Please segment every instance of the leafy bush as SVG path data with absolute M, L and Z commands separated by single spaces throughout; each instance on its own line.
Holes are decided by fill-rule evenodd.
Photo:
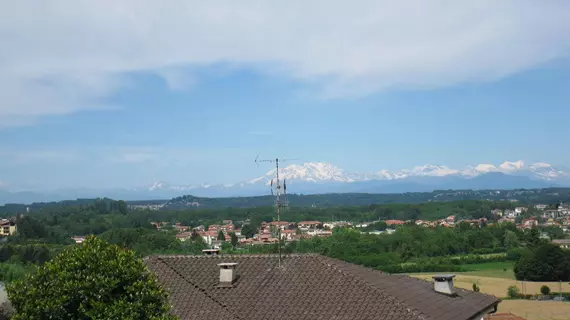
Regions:
M 548 286 L 544 285 L 543 285 L 540 290 L 540 292 L 544 295 L 549 295 L 550 293 L 550 288 Z
M 126 250 L 94 237 L 88 237 L 81 245 L 73 246 L 39 268 L 36 273 L 7 285 L 8 296 L 16 311 L 12 320 L 29 319 L 123 319 L 127 320 L 144 319 L 160 320 L 174 319 L 167 315 L 169 309 L 166 292 L 161 288 L 153 274 L 149 273 L 143 261 L 132 250 Z
M 473 283 L 472 288 L 474 292 L 478 292 L 480 291 L 480 287 L 475 283 Z
M 35 266 L 30 264 L 25 265 L 20 263 L 0 263 L 0 280 L 6 283 L 10 283 L 13 281 L 21 279 L 27 274 L 35 272 Z
M 519 287 L 512 285 L 514 286 L 509 286 L 507 292 L 507 296 L 512 299 L 517 298 L 520 296 L 520 292 L 518 288 Z

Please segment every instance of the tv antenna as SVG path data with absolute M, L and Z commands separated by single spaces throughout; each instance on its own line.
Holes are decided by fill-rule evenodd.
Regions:
M 278 226 L 277 225 L 278 233 L 278 266 L 280 269 L 281 265 L 282 256 L 281 249 L 281 231 L 280 218 L 281 208 L 284 208 L 288 206 L 287 196 L 286 189 L 286 181 L 284 178 L 282 186 L 279 176 L 279 163 L 290 161 L 298 159 L 285 159 L 281 158 L 269 159 L 259 159 L 258 155 L 254 161 L 259 165 L 259 163 L 275 163 L 275 178 L 272 178 L 270 182 L 271 194 L 276 196 L 275 205 L 276 209 Z

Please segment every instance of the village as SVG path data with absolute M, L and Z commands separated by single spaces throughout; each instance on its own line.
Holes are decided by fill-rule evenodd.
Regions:
M 466 223 L 472 226 L 479 227 L 496 223 L 514 223 L 518 229 L 529 229 L 535 227 L 560 227 L 566 234 L 570 229 L 570 206 L 561 203 L 557 209 L 548 210 L 549 206 L 538 204 L 533 207 L 538 214 L 531 216 L 526 215 L 530 207 L 523 206 L 505 210 L 495 209 L 491 212 L 496 218 L 496 222 L 490 221 L 486 218 L 474 219 L 457 219 L 454 214 L 445 218 L 432 221 L 423 220 L 407 221 L 394 219 L 355 223 L 347 221 L 334 221 L 330 222 L 312 221 L 301 221 L 297 222 L 279 221 L 262 222 L 254 234 L 249 236 L 242 232 L 242 228 L 237 228 L 236 224 L 243 227 L 249 224 L 250 220 L 240 221 L 235 224 L 232 220 L 225 220 L 221 223 L 206 226 L 202 225 L 193 228 L 185 226 L 178 222 L 173 225 L 168 222 L 151 222 L 156 229 L 165 231 L 174 229 L 178 232 L 175 237 L 181 241 L 185 241 L 199 235 L 208 246 L 215 249 L 220 248 L 223 242 L 229 242 L 233 233 L 237 238 L 237 242 L 242 245 L 259 245 L 270 244 L 278 242 L 280 236 L 283 241 L 288 242 L 315 237 L 328 237 L 332 235 L 332 229 L 339 227 L 353 228 L 369 234 L 390 234 L 395 232 L 397 226 L 412 224 L 425 227 L 445 227 L 452 228 L 462 223 Z M 77 241 L 81 241 L 83 237 L 73 237 Z M 379 223 L 385 227 L 375 229 Z M 547 237 L 543 233 L 541 237 Z

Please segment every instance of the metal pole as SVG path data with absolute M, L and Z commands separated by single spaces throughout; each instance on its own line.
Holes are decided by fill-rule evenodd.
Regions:
M 277 204 L 276 202 L 277 209 L 278 233 L 278 266 L 280 269 L 281 265 L 281 235 L 280 214 L 280 191 L 279 170 L 279 160 L 280 159 L 276 158 L 276 165 L 277 193 Z

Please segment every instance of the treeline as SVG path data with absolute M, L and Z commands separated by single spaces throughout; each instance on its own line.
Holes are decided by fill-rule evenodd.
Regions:
M 339 193 L 308 195 L 292 194 L 288 196 L 291 203 L 300 207 L 310 207 L 314 206 L 320 208 L 346 206 L 365 206 L 373 204 L 390 204 L 399 203 L 416 204 L 428 202 L 445 202 L 481 200 L 486 201 L 503 201 L 516 200 L 522 204 L 553 204 L 559 202 L 570 202 L 570 188 L 546 188 L 541 189 L 491 190 L 438 190 L 431 192 L 417 192 L 386 194 L 354 193 Z M 126 201 L 126 205 L 164 205 L 164 210 L 178 210 L 240 208 L 264 207 L 273 205 L 275 199 L 270 196 L 210 198 L 185 195 L 169 200 Z M 12 214 L 26 212 L 27 208 L 33 212 L 48 208 L 63 208 L 83 206 L 90 206 L 97 202 L 109 202 L 110 199 L 104 198 L 100 199 L 81 199 L 56 202 L 25 204 L 7 204 L 0 207 L 0 214 Z M 198 207 L 191 205 L 191 203 L 200 203 Z
M 150 221 L 162 221 L 172 224 L 178 222 L 190 227 L 220 223 L 223 220 L 232 220 L 240 226 L 241 222 L 247 221 L 254 228 L 258 227 L 262 221 L 273 221 L 275 216 L 274 207 L 207 209 L 170 211 L 129 210 L 125 202 L 106 199 L 100 199 L 90 204 L 83 204 L 79 206 L 47 207 L 18 216 L 18 236 L 10 237 L 10 241 L 18 243 L 27 243 L 31 241 L 59 244 L 69 244 L 71 236 L 98 235 L 113 229 L 128 228 L 137 228 L 152 229 Z M 281 220 L 296 222 L 306 220 L 319 220 L 324 222 L 334 220 L 342 220 L 354 222 L 362 222 L 393 219 L 406 220 L 434 220 L 454 215 L 459 219 L 470 219 L 487 218 L 490 222 L 497 218 L 491 214 L 492 209 L 504 209 L 513 208 L 515 204 L 508 202 L 470 201 L 456 201 L 454 202 L 432 202 L 416 204 L 376 204 L 364 206 L 353 206 L 318 208 L 310 207 L 289 207 L 281 213 Z M 531 209 L 526 215 L 534 214 Z
M 416 192 L 385 194 L 355 193 L 339 193 L 304 195 L 300 194 L 292 194 L 288 196 L 290 202 L 296 206 L 305 207 L 316 207 L 320 208 L 344 206 L 365 206 L 373 204 L 392 204 L 396 203 L 415 204 L 430 202 L 478 201 L 506 201 L 515 200 L 523 204 L 531 204 L 565 202 L 570 202 L 570 188 L 547 188 L 543 189 L 488 190 L 438 190 L 431 192 Z M 271 206 L 274 202 L 274 197 L 270 196 L 210 198 L 186 195 L 174 198 L 167 202 L 159 201 L 151 201 L 129 202 L 129 204 L 164 204 L 164 210 L 177 210 L 206 208 L 210 209 L 231 207 L 232 208 L 247 208 L 263 206 Z M 199 207 L 194 207 L 194 203 L 199 203 Z
M 396 233 L 377 235 L 363 234 L 356 230 L 343 228 L 333 230 L 333 236 L 326 238 L 315 237 L 291 243 L 283 243 L 283 251 L 287 253 L 299 252 L 304 253 L 319 253 L 327 256 L 393 273 L 452 271 L 467 271 L 461 269 L 461 265 L 466 264 L 496 261 L 518 260 L 521 256 L 520 247 L 529 243 L 540 241 L 536 232 L 518 230 L 514 224 L 506 224 L 482 227 L 473 227 L 468 224 L 461 224 L 456 228 L 439 227 L 435 228 L 428 228 L 411 225 L 405 225 L 397 228 Z M 245 250 L 249 253 L 272 253 L 277 252 L 277 245 L 251 247 Z

